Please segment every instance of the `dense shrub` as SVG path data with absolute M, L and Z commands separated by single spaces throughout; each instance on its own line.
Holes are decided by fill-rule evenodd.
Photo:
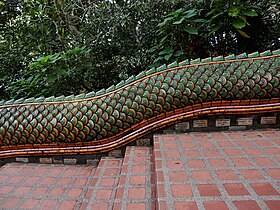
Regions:
M 254 51 L 279 48 L 280 6 L 277 0 L 266 1 L 262 0 L 195 0 L 191 1 L 177 0 L 111 0 L 106 1 L 56 0 L 52 1 L 44 0 L 0 1 L 0 99 L 36 96 L 65 95 L 77 94 L 107 87 L 150 67 L 185 59 Z

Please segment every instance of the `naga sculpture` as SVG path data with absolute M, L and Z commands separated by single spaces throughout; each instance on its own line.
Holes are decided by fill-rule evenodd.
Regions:
M 237 56 L 233 55 L 225 57 L 220 56 L 215 58 L 199 59 L 166 65 L 143 72 L 105 90 L 76 96 L 22 99 L 5 101 L 0 101 L 0 157 L 29 156 L 76 154 L 90 154 L 104 152 L 117 148 L 159 129 L 163 128 L 169 125 L 203 115 L 247 114 L 276 112 L 280 111 L 280 49 L 272 52 L 268 51 L 262 53 L 242 54 Z

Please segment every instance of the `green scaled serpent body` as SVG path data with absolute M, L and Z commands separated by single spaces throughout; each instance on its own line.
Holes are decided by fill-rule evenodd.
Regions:
M 194 105 L 219 101 L 249 101 L 255 99 L 265 99 L 280 98 L 280 49 L 272 52 L 268 51 L 262 53 L 242 54 L 238 56 L 219 57 L 193 60 L 191 62 L 185 61 L 179 64 L 175 63 L 143 72 L 105 90 L 85 95 L 62 97 L 21 99 L 0 102 L 0 151 L 12 150 L 17 151 L 39 151 L 43 152 L 44 148 L 55 148 L 61 152 L 70 147 L 78 147 L 79 152 L 86 148 L 86 151 L 97 152 L 106 151 L 125 144 L 125 137 L 132 133 L 143 132 L 143 128 L 152 123 L 159 122 L 163 124 L 164 120 L 173 115 L 184 112 L 188 106 L 194 110 Z M 159 129 L 155 126 L 148 129 L 149 132 Z M 126 143 L 133 141 L 132 136 Z M 122 138 L 122 143 L 117 141 Z

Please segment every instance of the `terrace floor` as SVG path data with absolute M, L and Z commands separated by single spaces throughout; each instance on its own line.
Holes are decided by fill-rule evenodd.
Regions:
M 268 129 L 266 130 L 210 132 L 200 132 L 181 134 L 175 134 L 155 135 L 153 146 L 149 147 L 128 146 L 124 158 L 102 158 L 97 167 L 89 165 L 70 165 L 9 163 L 0 168 L 0 209 L 61 209 L 65 210 L 72 209 L 107 209 L 122 210 L 131 209 L 135 210 L 142 209 L 178 209 L 182 210 L 189 209 L 211 209 L 215 210 L 228 209 L 265 209 L 280 210 L 280 129 Z

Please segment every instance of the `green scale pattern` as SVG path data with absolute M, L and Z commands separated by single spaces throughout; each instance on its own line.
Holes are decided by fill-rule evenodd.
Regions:
M 144 120 L 172 110 L 204 102 L 224 100 L 232 100 L 277 98 L 280 94 L 280 49 L 272 52 L 268 51 L 262 53 L 242 54 L 238 56 L 231 55 L 225 58 L 221 56 L 202 60 L 198 59 L 177 64 L 164 65 L 156 69 L 151 69 L 109 88 L 95 93 L 94 92 L 77 96 L 23 99 L 0 102 L 0 146 L 12 145 L 31 144 L 74 143 L 82 142 L 99 141 L 119 134 L 129 132 L 129 128 Z

